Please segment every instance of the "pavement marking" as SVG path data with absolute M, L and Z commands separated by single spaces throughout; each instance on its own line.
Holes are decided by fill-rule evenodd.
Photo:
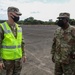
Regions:
M 40 65 L 39 66 L 35 65 L 37 68 L 41 69 L 49 73 L 49 74 L 51 74 L 51 75 L 54 74 L 51 72 L 51 70 L 49 70 L 47 67 L 45 70 L 44 68 L 41 68 L 41 65 L 45 65 L 45 63 L 43 63 L 41 60 L 34 55 L 33 53 L 29 52 L 28 50 L 26 50 L 30 54 L 37 59 L 36 60 L 38 60 L 40 62 Z M 34 64 L 28 62 L 29 64 L 34 65 Z M 46 70 L 47 69 L 47 70 Z
M 38 68 L 39 69 L 40 69 L 52 75 L 54 74 L 49 70 L 49 71 L 45 69 L 38 66 L 31 63 L 27 62 L 28 63 L 31 65 L 32 65 Z

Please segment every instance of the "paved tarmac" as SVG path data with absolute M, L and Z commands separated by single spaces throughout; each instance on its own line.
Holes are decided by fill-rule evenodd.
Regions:
M 26 63 L 23 63 L 23 68 L 21 72 L 21 75 L 55 75 L 53 74 L 54 70 L 54 64 L 51 60 L 51 56 L 50 52 L 51 50 L 52 40 L 54 36 L 54 31 L 56 30 L 57 26 L 53 25 L 49 26 L 51 25 L 24 25 L 22 26 L 23 30 L 23 33 L 25 41 L 25 45 L 26 55 L 27 58 Z

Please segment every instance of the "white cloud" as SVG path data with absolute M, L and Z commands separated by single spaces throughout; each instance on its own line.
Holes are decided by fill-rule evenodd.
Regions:
M 55 3 L 57 2 L 53 3 L 45 3 L 41 1 L 51 1 L 49 0 L 35 0 L 35 2 L 28 2 L 28 3 L 24 1 L 30 1 L 28 0 L 15 0 L 17 1 L 13 0 L 5 0 L 7 1 L 1 0 L 0 3 L 1 1 L 0 5 L 1 3 L 0 8 L 0 15 L 3 14 L 5 14 L 6 17 L 6 12 L 8 11 L 6 11 L 9 6 L 14 6 L 19 8 L 22 13 L 21 19 L 25 19 L 31 16 L 35 18 L 36 19 L 43 20 L 47 20 L 48 21 L 50 19 L 56 20 L 56 19 L 58 16 L 60 12 L 69 12 L 71 14 L 71 18 L 75 18 L 74 11 L 75 3 L 74 5 L 75 1 L 75 0 L 66 0 L 66 2 L 61 4 L 62 3 Z M 0 16 L 0 20 L 1 18 L 4 19 L 4 16 L 3 18 L 1 17 Z M 60 1 L 58 0 L 53 0 L 56 1 Z M 59 0 L 61 1 L 63 0 Z

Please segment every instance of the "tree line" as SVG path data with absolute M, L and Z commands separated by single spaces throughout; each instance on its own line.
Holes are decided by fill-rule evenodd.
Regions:
M 26 25 L 55 25 L 57 21 L 57 19 L 55 22 L 51 19 L 48 21 L 37 20 L 32 17 L 28 17 L 30 18 L 27 18 L 23 20 L 18 21 L 19 24 Z M 71 25 L 75 25 L 75 19 L 70 19 L 69 22 Z M 2 23 L 7 20 L 0 20 L 0 23 Z

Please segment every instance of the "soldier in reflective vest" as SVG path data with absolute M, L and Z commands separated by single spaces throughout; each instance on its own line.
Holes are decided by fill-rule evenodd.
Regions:
M 8 7 L 8 11 L 7 9 L 8 15 L 8 20 L 5 22 L 1 24 L 0 25 L 0 36 L 1 34 L 0 39 L 0 70 L 4 69 L 6 71 L 5 74 L 6 75 L 20 75 L 20 74 L 22 67 L 22 57 L 24 62 L 25 62 L 26 57 L 25 56 L 24 45 L 24 41 L 22 35 L 22 28 L 17 24 L 17 20 L 18 22 L 21 15 L 22 15 L 19 10 L 18 8 L 14 7 Z

